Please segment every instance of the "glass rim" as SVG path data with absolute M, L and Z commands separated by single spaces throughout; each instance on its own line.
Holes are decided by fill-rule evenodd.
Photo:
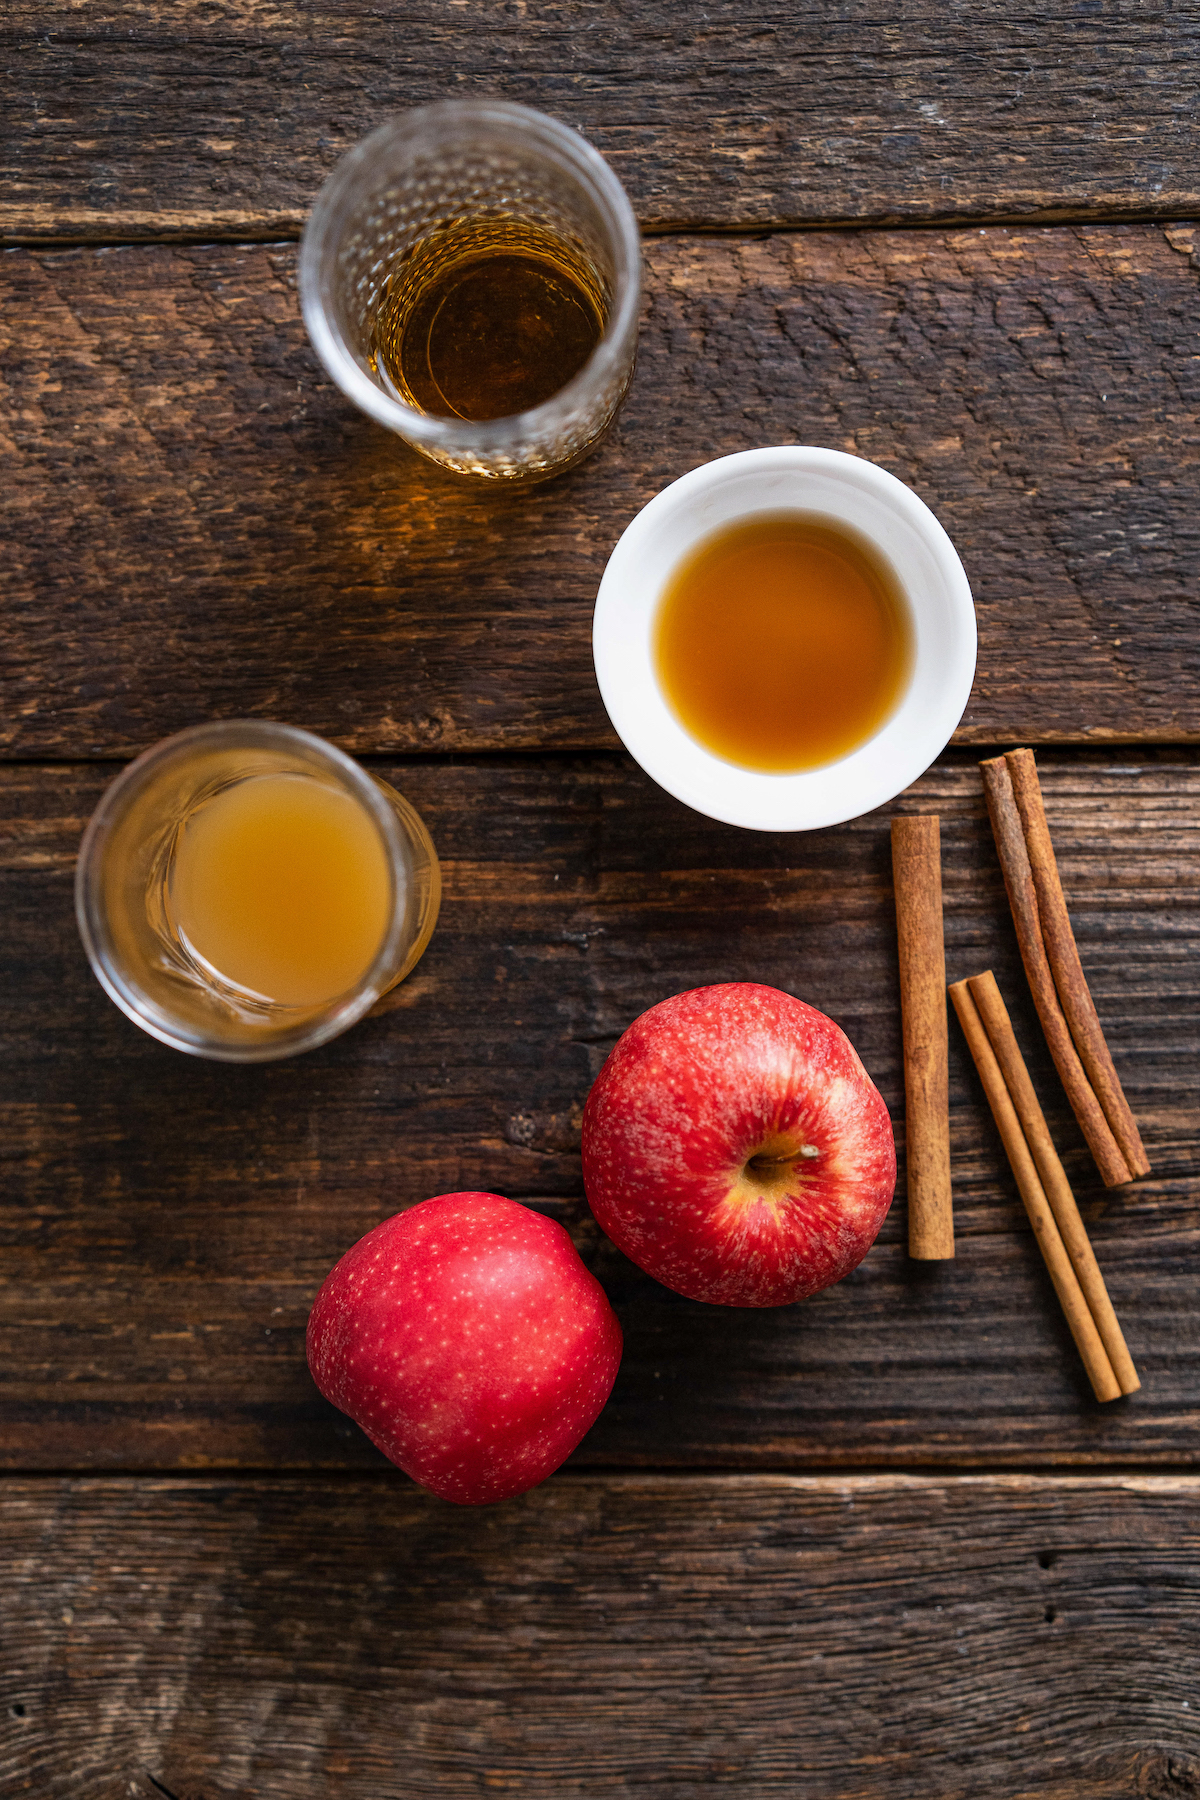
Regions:
M 364 768 L 337 746 L 301 728 L 270 721 L 241 718 L 208 722 L 185 729 L 155 743 L 128 763 L 105 789 L 83 832 L 76 864 L 75 907 L 77 926 L 92 970 L 104 991 L 123 1013 L 150 1036 L 172 1048 L 209 1060 L 244 1063 L 272 1061 L 319 1046 L 360 1020 L 387 988 L 401 961 L 400 950 L 405 917 L 402 901 L 410 873 L 401 824 L 387 797 Z M 264 1030 L 263 1039 L 229 1043 L 201 1028 L 180 1028 L 159 1015 L 165 1011 L 125 975 L 113 950 L 100 889 L 104 847 L 125 810 L 164 765 L 194 749 L 292 749 L 324 763 L 367 808 L 384 842 L 392 891 L 391 919 L 378 952 L 356 985 L 325 1006 L 308 1012 L 296 1025 Z
M 641 287 L 641 235 L 629 198 L 609 164 L 578 130 L 540 111 L 511 101 L 441 101 L 392 115 L 343 155 L 317 196 L 301 240 L 298 276 L 303 321 L 323 366 L 345 396 L 384 427 L 421 444 L 462 453 L 503 451 L 516 438 L 541 434 L 567 422 L 590 389 L 622 363 L 630 330 L 636 329 Z M 338 241 L 342 208 L 380 152 L 428 136 L 447 139 L 480 126 L 516 128 L 580 184 L 600 209 L 613 241 L 616 266 L 613 309 L 600 340 L 581 369 L 549 399 L 526 411 L 483 422 L 444 418 L 420 412 L 376 385 L 364 371 L 336 325 L 326 299 L 328 265 Z

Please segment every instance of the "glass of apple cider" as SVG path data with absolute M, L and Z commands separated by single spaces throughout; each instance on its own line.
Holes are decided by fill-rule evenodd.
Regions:
M 305 322 L 316 350 L 335 383 L 363 410 L 429 458 L 459 473 L 508 483 L 542 480 L 578 463 L 606 432 L 628 388 L 634 366 L 640 292 L 640 238 L 630 204 L 612 170 L 576 131 L 527 107 L 499 102 L 447 102 L 391 118 L 343 158 L 318 198 L 304 235 L 298 272 Z
M 132 762 L 106 791 L 84 834 L 76 873 L 76 907 L 81 936 L 96 975 L 117 1006 L 152 1036 L 189 1053 L 238 1063 L 271 1060 L 313 1047 L 346 1029 L 413 968 L 430 939 L 440 903 L 440 872 L 434 847 L 419 815 L 403 797 L 326 741 L 294 727 L 246 720 L 203 724 L 163 741 Z

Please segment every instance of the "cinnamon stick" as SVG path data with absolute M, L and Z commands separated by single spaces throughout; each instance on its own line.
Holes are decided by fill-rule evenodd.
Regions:
M 1137 1125 L 1115 1069 L 1082 967 L 1059 876 L 1032 750 L 1024 748 L 1007 752 L 1005 758 L 1023 828 L 1038 905 L 1043 940 L 1062 1009 L 1092 1087 L 1133 1177 L 1148 1175 L 1150 1166 Z
M 1043 941 L 1038 903 L 1022 824 L 1006 760 L 999 756 L 980 763 L 989 812 L 1024 967 L 1049 1048 L 1073 1110 L 1091 1150 L 1106 1186 L 1122 1185 L 1132 1179 L 1131 1170 L 1110 1127 L 1078 1055 L 1059 1001 Z
M 909 1256 L 925 1261 L 954 1258 L 948 1107 L 948 1044 L 940 853 L 940 822 L 936 815 L 895 817 L 891 824 L 892 852 L 899 956 L 906 1106 L 906 1142 Z
M 1067 1252 L 1123 1395 L 1137 1391 L 1141 1385 L 1059 1156 L 1056 1151 L 992 971 L 968 979 L 968 987 L 992 1047 Z
M 1105 1402 L 1120 1397 L 1121 1388 L 1069 1258 L 1001 1072 L 966 980 L 951 985 L 949 991 L 1008 1155 L 1029 1220 L 1097 1399 Z

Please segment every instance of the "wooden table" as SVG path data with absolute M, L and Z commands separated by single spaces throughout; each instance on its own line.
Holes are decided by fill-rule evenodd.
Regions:
M 1198 1106 L 1200 386 L 1196 8 L 1055 0 L 1018 16 L 982 0 L 903 8 L 603 0 L 320 0 L 296 9 L 250 0 L 9 0 L 1 21 L 3 502 L 2 906 L 3 1412 L 0 1792 L 59 1800 L 412 1800 L 512 1792 L 524 1798 L 1187 1796 L 1200 1792 L 1200 1392 Z M 959 546 L 979 604 L 980 674 L 954 746 L 894 807 L 827 833 L 770 837 L 716 826 L 669 801 L 621 754 L 598 701 L 588 656 L 591 603 L 608 550 L 661 485 L 712 455 L 785 440 L 827 444 L 879 460 L 929 501 Z M 523 495 L 451 485 L 345 404 L 309 351 L 295 301 L 296 236 L 319 184 L 342 151 L 391 108 L 464 93 L 524 99 L 582 127 L 623 178 L 648 235 L 639 377 L 611 441 L 573 475 Z M 443 921 L 417 974 L 350 1036 L 300 1060 L 250 1070 L 194 1063 L 142 1037 L 105 998 L 86 966 L 72 918 L 72 865 L 84 820 L 123 759 L 186 723 L 243 713 L 289 720 L 333 737 L 412 796 L 444 857 Z M 579 1110 L 603 1056 L 637 1012 L 683 987 L 745 977 L 780 984 L 837 1017 L 892 1108 L 902 1158 L 899 1197 L 875 1249 L 850 1280 L 801 1307 L 760 1313 L 708 1309 L 666 1293 L 600 1240 L 581 1197 Z M 302 1335 L 315 1286 L 348 1243 L 402 1205 L 464 1185 L 499 1189 L 565 1221 L 620 1310 L 627 1353 L 610 1405 L 565 1472 L 503 1508 L 459 1512 L 415 1490 L 311 1386 Z M 958 1259 L 924 1266 L 906 1258 L 901 1064 L 887 812 L 941 813 L 950 976 L 996 967 L 1144 1381 L 1140 1395 L 1102 1409 L 1091 1400 L 955 1026 L 950 1039 Z M 1033 743 L 1085 965 L 1155 1168 L 1135 1189 L 1103 1191 L 1047 1058 L 1021 975 L 974 764 L 989 748 Z

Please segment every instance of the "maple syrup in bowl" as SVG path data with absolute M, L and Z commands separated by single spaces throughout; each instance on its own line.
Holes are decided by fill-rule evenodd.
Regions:
M 655 660 L 660 686 L 679 722 L 702 745 L 738 767 L 780 773 L 818 768 L 848 755 L 876 733 L 896 709 L 911 675 L 913 634 L 907 600 L 891 567 L 868 538 L 821 515 L 783 512 L 766 514 L 720 528 L 687 556 L 666 586 L 655 617 Z
M 811 829 L 858 816 L 884 803 L 916 779 L 944 748 L 965 709 L 974 674 L 977 626 L 968 581 L 948 536 L 926 505 L 893 475 L 864 459 L 815 447 L 781 446 L 722 458 L 691 472 L 656 496 L 629 526 L 610 559 L 597 597 L 593 644 L 598 683 L 613 726 L 642 767 L 671 794 L 701 812 L 728 823 L 765 830 Z

